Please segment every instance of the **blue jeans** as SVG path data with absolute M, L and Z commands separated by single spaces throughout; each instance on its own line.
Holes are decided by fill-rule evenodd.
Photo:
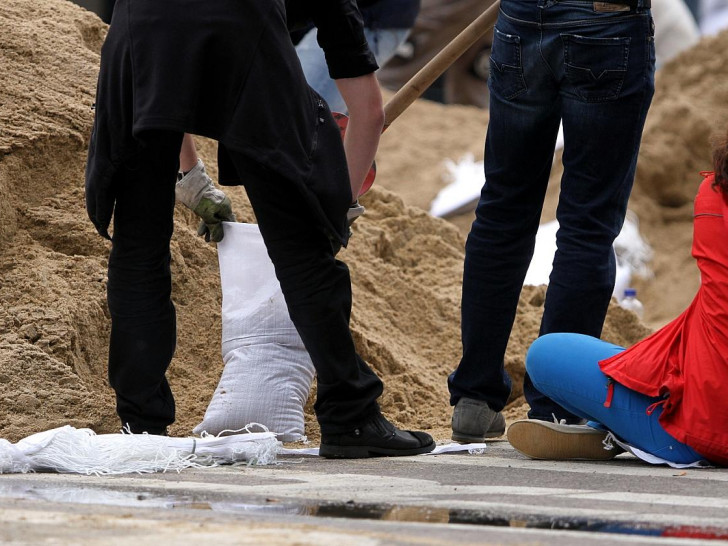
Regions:
M 576 415 L 602 424 L 620 439 L 642 450 L 669 461 L 684 464 L 705 459 L 687 445 L 678 441 L 666 432 L 659 422 L 662 405 L 649 415 L 646 408 L 662 399 L 657 397 L 649 397 L 615 383 L 610 407 L 605 407 L 608 379 L 599 368 L 598 362 L 621 352 L 623 348 L 592 337 L 576 334 L 550 334 L 537 339 L 532 345 L 527 355 L 526 366 L 534 385 L 541 391 Z
M 317 43 L 317 30 L 314 28 L 306 34 L 296 47 L 297 52 L 307 81 L 316 92 L 324 98 L 332 112 L 347 113 L 346 105 L 343 100 L 334 81 L 330 78 L 323 51 Z M 383 66 L 394 56 L 397 49 L 405 40 L 409 34 L 409 29 L 373 29 L 365 28 L 365 36 L 379 66 Z
M 652 19 L 649 10 L 637 8 L 626 11 L 595 12 L 594 3 L 575 0 L 502 0 L 491 53 L 490 88 L 490 119 L 485 146 L 485 183 L 466 245 L 462 301 L 462 329 L 463 357 L 448 381 L 453 406 L 463 396 L 485 401 L 495 410 L 503 409 L 511 390 L 511 382 L 504 368 L 504 355 L 514 321 L 519 295 L 532 255 L 551 168 L 559 124 L 563 120 L 565 143 L 563 158 L 564 168 L 557 214 L 560 225 L 540 333 L 567 332 L 600 336 L 615 279 L 615 259 L 611 244 L 621 230 L 632 185 L 643 126 L 654 91 L 654 48 Z M 551 420 L 553 414 L 572 423 L 578 418 L 537 391 L 526 374 L 523 390 L 531 406 L 530 417 Z

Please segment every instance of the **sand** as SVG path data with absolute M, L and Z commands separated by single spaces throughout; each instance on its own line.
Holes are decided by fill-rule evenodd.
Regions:
M 110 315 L 105 300 L 106 264 L 110 244 L 97 235 L 85 215 L 83 192 L 84 161 L 93 117 L 92 108 L 100 50 L 106 27 L 95 16 L 64 0 L 4 0 L 0 15 L 0 197 L 0 437 L 15 441 L 29 434 L 64 424 L 90 427 L 101 433 L 120 430 L 106 373 Z M 356 223 L 350 247 L 340 255 L 351 267 L 354 297 L 351 327 L 360 352 L 386 383 L 381 405 L 386 414 L 403 427 L 428 429 L 440 440 L 447 440 L 450 415 L 446 379 L 459 360 L 459 299 L 467 215 L 452 222 L 431 217 L 422 210 L 443 185 L 441 160 L 481 152 L 488 113 L 471 107 L 445 106 L 419 100 L 383 136 L 376 187 L 363 199 L 368 213 Z M 699 181 L 697 170 L 709 168 L 708 132 L 728 116 L 726 93 L 728 61 L 720 58 L 728 45 L 728 33 L 688 51 L 662 71 L 645 134 L 632 208 L 639 213 L 644 233 L 655 248 L 655 279 L 638 287 L 647 310 L 647 326 L 614 305 L 610 309 L 603 338 L 627 346 L 645 335 L 656 325 L 670 319 L 688 303 L 697 286 L 697 272 L 689 255 L 691 232 L 690 206 Z M 168 374 L 176 396 L 178 417 L 170 433 L 185 436 L 200 421 L 222 370 L 219 275 L 215 248 L 196 237 L 194 216 L 178 205 L 173 242 L 173 298 L 178 311 L 178 348 Z M 515 384 L 509 418 L 523 416 L 520 386 L 525 350 L 537 334 L 545 287 L 525 287 L 505 361 Z M 228 191 L 240 220 L 254 221 L 242 187 Z M 214 143 L 200 140 L 201 155 L 215 175 Z M 308 404 L 307 433 L 314 442 L 319 434 Z M 552 206 L 557 190 L 551 189 L 549 199 Z

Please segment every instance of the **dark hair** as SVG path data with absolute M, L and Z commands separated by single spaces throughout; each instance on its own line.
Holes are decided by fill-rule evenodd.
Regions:
M 715 140 L 713 151 L 713 158 L 715 177 L 714 187 L 721 189 L 724 193 L 728 195 L 728 133 L 722 137 Z

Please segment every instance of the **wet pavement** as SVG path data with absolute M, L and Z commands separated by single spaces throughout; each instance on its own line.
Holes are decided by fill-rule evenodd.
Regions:
M 102 477 L 52 474 L 0 475 L 0 541 L 4 544 L 185 544 L 203 540 L 223 544 L 507 544 L 722 544 L 728 544 L 728 470 L 718 469 L 676 469 L 648 465 L 625 453 L 610 462 L 548 462 L 527 460 L 502 441 L 493 441 L 483 455 L 449 454 L 400 458 L 336 461 L 310 457 L 281 456 L 278 465 L 263 467 L 235 466 L 193 470 L 175 473 Z

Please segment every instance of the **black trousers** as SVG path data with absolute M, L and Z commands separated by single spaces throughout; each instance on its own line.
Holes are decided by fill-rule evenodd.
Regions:
M 108 301 L 112 322 L 109 363 L 110 382 L 116 393 L 118 415 L 133 432 L 148 431 L 152 433 L 163 431 L 175 418 L 174 398 L 165 375 L 173 355 L 176 341 L 175 309 L 171 300 L 170 241 L 173 230 L 174 194 L 181 134 L 158 131 L 146 135 L 134 165 L 119 169 L 115 185 L 117 190 L 112 248 L 109 260 Z M 315 409 L 322 433 L 331 434 L 352 430 L 379 411 L 377 400 L 383 390 L 381 381 L 356 353 L 349 326 L 351 303 L 351 283 L 347 266 L 335 258 L 330 240 L 321 227 L 316 215 L 304 205 L 298 189 L 293 183 L 231 151 L 230 156 L 247 191 L 294 323 L 311 357 L 317 373 L 318 393 Z

